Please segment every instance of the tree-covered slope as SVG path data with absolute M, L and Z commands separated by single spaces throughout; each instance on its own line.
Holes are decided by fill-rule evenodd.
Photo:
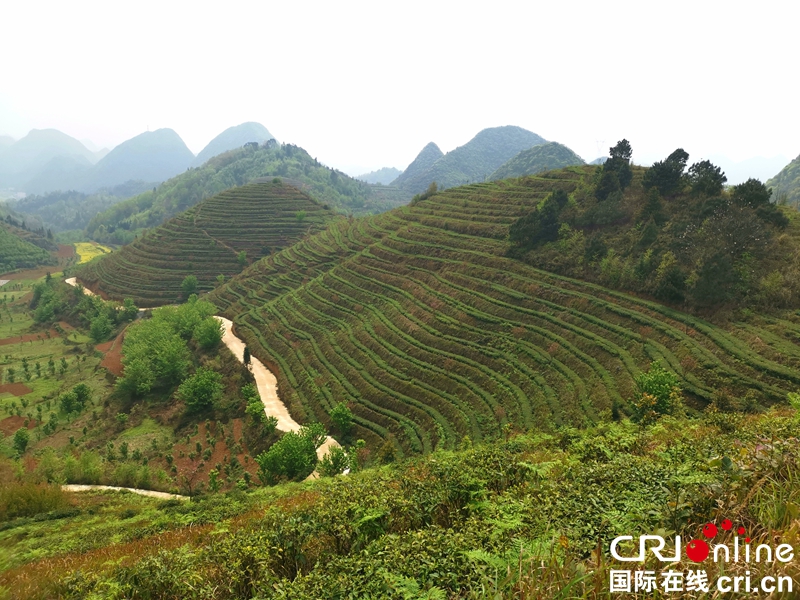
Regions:
M 131 242 L 141 230 L 155 226 L 206 198 L 236 186 L 240 186 L 262 177 L 278 177 L 290 179 L 316 200 L 340 212 L 362 214 L 381 212 L 398 205 L 398 200 L 377 198 L 368 184 L 355 180 L 340 172 L 320 164 L 303 149 L 292 145 L 270 142 L 257 148 L 249 147 L 236 149 L 214 157 L 198 168 L 194 168 L 165 182 L 153 190 L 119 203 L 92 219 L 86 229 L 87 235 L 96 241 L 121 244 Z
M 25 232 L 4 222 L 0 222 L 0 274 L 19 268 L 30 268 L 41 265 L 57 264 L 49 251 L 34 244 L 29 241 Z
M 545 140 L 536 134 L 515 126 L 506 126 L 484 129 L 466 144 L 449 152 L 424 169 L 419 169 L 414 163 L 392 184 L 412 194 L 423 193 L 432 182 L 436 182 L 440 189 L 452 187 L 478 181 L 483 181 L 504 163 L 523 150 L 545 143 Z
M 256 122 L 248 122 L 228 128 L 210 141 L 194 159 L 190 165 L 197 167 L 201 165 L 211 158 L 223 153 L 240 147 L 247 143 L 253 143 L 261 144 L 271 139 L 275 139 L 273 135 L 262 125 Z
M 41 220 L 45 227 L 55 232 L 85 229 L 93 217 L 125 199 L 142 193 L 156 185 L 150 182 L 130 181 L 111 188 L 103 188 L 91 194 L 84 193 L 72 190 L 51 192 L 43 195 L 30 195 L 12 203 L 13 208 L 27 216 L 34 216 Z
M 493 173 L 489 177 L 490 181 L 531 175 L 550 170 L 585 164 L 583 160 L 569 148 L 556 142 L 550 142 L 524 150 L 502 165 Z
M 789 203 L 795 207 L 800 206 L 800 156 L 798 156 L 775 176 L 767 181 L 767 185 L 773 188 L 773 201 Z
M 112 299 L 132 298 L 140 306 L 156 306 L 175 302 L 188 295 L 182 285 L 185 278 L 192 275 L 197 279 L 196 291 L 206 291 L 218 284 L 217 276 L 229 277 L 240 272 L 246 264 L 291 245 L 302 237 L 324 228 L 336 215 L 293 186 L 284 184 L 277 180 L 266 183 L 254 183 L 223 192 L 205 200 L 112 253 L 98 258 L 77 272 L 82 283 Z
M 505 423 L 549 429 L 562 425 L 584 425 L 629 412 L 635 389 L 634 378 L 655 359 L 675 373 L 694 406 L 703 406 L 721 393 L 749 394 L 754 405 L 771 403 L 800 384 L 800 354 L 792 340 L 800 320 L 793 312 L 724 328 L 666 306 L 591 283 L 546 272 L 507 256 L 509 228 L 557 191 L 571 195 L 592 184 L 597 168 L 576 167 L 520 179 L 453 188 L 389 213 L 338 224 L 258 263 L 210 296 L 236 324 L 238 334 L 277 375 L 282 397 L 297 420 L 330 422 L 329 412 L 341 400 L 351 404 L 358 435 L 373 445 L 388 439 L 404 452 L 427 451 L 439 445 L 451 448 L 466 435 L 475 440 L 497 433 Z

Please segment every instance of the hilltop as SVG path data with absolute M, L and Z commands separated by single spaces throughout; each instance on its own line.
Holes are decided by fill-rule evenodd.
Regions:
M 191 166 L 195 167 L 203 165 L 206 161 L 213 157 L 223 153 L 243 146 L 248 143 L 253 143 L 261 144 L 275 138 L 264 126 L 256 122 L 247 122 L 236 126 L 230 127 L 218 135 L 208 143 L 194 159 L 191 163 Z
M 356 176 L 356 179 L 372 184 L 388 185 L 398 178 L 402 172 L 396 168 L 390 167 L 383 167 L 383 168 L 364 174 Z
M 445 155 L 433 141 L 426 145 L 408 166 L 394 181 L 390 182 L 392 186 L 405 190 L 416 189 L 420 187 L 424 189 L 431 183 L 426 181 L 426 173 L 431 169 L 435 162 Z
M 775 201 L 782 203 L 787 203 L 795 207 L 800 206 L 800 156 L 798 156 L 776 175 L 767 181 L 767 185 L 773 189 L 773 197 Z
M 155 131 L 143 133 L 115 147 L 87 173 L 78 186 L 79 191 L 93 192 L 100 188 L 117 185 L 131 180 L 148 181 L 163 181 L 186 170 L 193 160 L 194 156 L 176 132 L 171 129 L 160 129 Z
M 251 262 L 289 246 L 304 236 L 324 228 L 336 215 L 293 186 L 284 184 L 277 178 L 267 183 L 254 183 L 217 194 L 144 234 L 114 253 L 100 257 L 79 270 L 77 274 L 82 282 L 105 297 L 120 300 L 131 297 L 141 307 L 177 302 L 196 291 L 207 291 L 224 279 L 238 273 Z M 183 286 L 186 276 L 193 276 L 197 279 L 189 293 Z
M 8 143 L 9 137 L 0 148 L 0 186 L 27 190 L 39 177 L 48 177 L 48 173 L 62 171 L 72 173 L 76 171 L 81 172 L 90 168 L 96 161 L 96 156 L 79 141 L 55 129 L 33 130 L 16 142 Z
M 416 194 L 424 192 L 432 182 L 436 182 L 440 189 L 447 188 L 484 180 L 503 164 L 521 151 L 547 142 L 536 134 L 516 126 L 506 126 L 484 129 L 465 145 L 459 147 L 431 161 L 439 149 L 430 143 L 392 185 L 400 188 L 410 194 Z
M 792 338 L 798 319 L 793 312 L 724 328 L 657 302 L 536 268 L 512 257 L 511 227 L 562 193 L 578 202 L 599 185 L 603 169 L 585 166 L 517 179 L 452 188 L 388 213 L 336 225 L 256 264 L 208 296 L 234 323 L 255 356 L 275 370 L 284 400 L 297 420 L 329 422 L 329 412 L 338 401 L 350 403 L 358 435 L 374 448 L 388 441 L 400 453 L 426 452 L 437 446 L 452 447 L 465 435 L 475 441 L 496 433 L 507 423 L 550 430 L 560 426 L 582 426 L 632 412 L 636 377 L 655 359 L 675 373 L 693 408 L 702 408 L 723 393 L 748 398 L 753 406 L 771 404 L 800 383 Z M 664 261 L 664 249 L 649 253 L 656 269 Z M 627 205 L 641 204 L 641 193 L 626 192 Z M 602 258 L 612 265 L 616 255 L 607 249 Z M 599 224 L 585 223 L 588 232 Z M 793 236 L 797 223 L 788 225 Z
M 586 164 L 583 160 L 569 148 L 556 142 L 549 142 L 524 150 L 502 165 L 493 173 L 489 176 L 489 180 L 498 180 L 537 174 L 541 172 L 572 166 Z
M 118 203 L 92 219 L 86 229 L 87 236 L 97 241 L 118 244 L 129 243 L 144 229 L 159 225 L 167 219 L 191 207 L 206 198 L 230 188 L 243 185 L 261 177 L 278 177 L 292 182 L 313 198 L 335 210 L 357 214 L 366 214 L 384 211 L 400 204 L 399 200 L 378 197 L 369 185 L 321 164 L 303 149 L 293 145 L 270 141 L 258 147 L 244 147 L 221 154 L 209 160 L 201 167 L 193 168 L 163 183 L 153 190 Z

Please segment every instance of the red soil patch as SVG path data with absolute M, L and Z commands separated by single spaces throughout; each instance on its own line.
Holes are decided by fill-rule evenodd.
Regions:
M 33 390 L 24 384 L 20 383 L 8 383 L 6 384 L 0 384 L 0 393 L 7 392 L 12 394 L 17 397 L 25 395 L 32 392 Z
M 12 280 L 31 279 L 37 279 L 43 277 L 45 277 L 48 272 L 52 273 L 59 270 L 57 266 L 44 266 L 33 269 L 27 269 L 19 272 L 3 274 L 0 278 Z
M 14 416 L 8 417 L 0 421 L 0 429 L 5 437 L 6 436 L 11 435 L 24 426 L 25 418 L 20 416 Z M 28 426 L 29 430 L 34 428 L 37 423 L 35 419 L 30 419 Z
M 74 257 L 76 253 L 74 245 L 70 245 L 58 244 L 57 258 L 69 258 Z
M 42 333 L 29 334 L 2 339 L 0 341 L 0 346 L 33 341 L 38 341 L 42 339 L 46 339 L 46 334 L 42 332 Z M 54 329 L 49 329 L 51 337 L 59 337 L 59 333 Z
M 101 362 L 100 365 L 119 378 L 123 372 L 123 366 L 121 361 L 122 357 L 122 344 L 125 332 L 123 331 L 112 341 L 101 344 L 95 347 L 106 354 Z

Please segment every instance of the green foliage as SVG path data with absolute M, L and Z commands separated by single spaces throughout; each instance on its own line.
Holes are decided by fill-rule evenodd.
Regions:
M 95 343 L 100 343 L 106 341 L 112 333 L 113 329 L 112 324 L 107 315 L 101 314 L 91 320 L 90 329 L 90 336 Z
M 25 451 L 28 445 L 30 439 L 30 435 L 27 427 L 22 427 L 16 431 L 13 437 L 13 447 L 17 454 L 21 456 Z
M 222 376 L 213 370 L 201 367 L 192 375 L 185 380 L 178 388 L 177 393 L 178 397 L 184 401 L 189 411 L 200 412 L 213 407 L 217 401 L 221 398 L 223 389 L 222 382 Z
M 645 173 L 642 181 L 644 189 L 654 189 L 663 195 L 670 195 L 680 191 L 683 176 L 689 156 L 681 147 L 672 153 L 663 161 L 656 161 Z
M 0 486 L 0 522 L 4 522 L 21 517 L 31 517 L 53 511 L 63 510 L 69 507 L 69 501 L 67 495 L 56 485 L 44 485 L 32 483 L 21 483 L 3 482 Z
M 568 201 L 566 193 L 562 190 L 556 190 L 548 196 L 542 204 L 532 212 L 513 223 L 509 229 L 509 238 L 511 242 L 520 247 L 527 249 L 534 248 L 542 244 L 557 240 L 560 226 L 559 214 Z
M 323 456 L 319 464 L 318 468 L 320 475 L 327 477 L 332 477 L 344 473 L 351 465 L 351 459 L 346 450 L 338 446 L 330 447 L 329 452 Z
M 198 292 L 198 278 L 194 275 L 187 275 L 183 280 L 181 284 L 181 290 L 184 298 L 187 299 Z
M 653 361 L 648 371 L 640 373 L 635 379 L 638 389 L 638 394 L 634 402 L 635 410 L 634 418 L 638 421 L 650 421 L 659 416 L 673 414 L 680 406 L 680 393 L 679 380 L 675 374 L 666 370 L 659 362 Z
M 785 204 L 796 207 L 800 204 L 800 155 L 781 170 L 777 175 L 767 181 L 766 185 L 773 189 L 773 197 L 772 201 L 777 204 Z
M 331 422 L 343 435 L 347 435 L 352 428 L 353 422 L 353 413 L 347 406 L 345 403 L 339 403 L 331 410 L 330 414 Z
M 196 325 L 194 331 L 193 336 L 197 341 L 201 348 L 205 350 L 212 350 L 218 347 L 222 339 L 224 327 L 221 321 L 211 316 L 205 318 Z
M 25 239 L 27 232 L 0 222 L 0 273 L 21 268 L 32 268 L 40 265 L 55 264 L 49 252 Z
M 727 178 L 720 167 L 713 165 L 708 159 L 694 164 L 689 168 L 688 175 L 688 179 L 691 185 L 692 193 L 696 195 L 701 195 L 709 197 L 715 196 L 721 193 Z
M 302 480 L 312 472 L 317 462 L 316 449 L 325 439 L 325 432 L 319 423 L 314 423 L 306 427 L 302 427 L 299 432 L 287 432 L 265 452 L 255 458 L 259 466 L 259 476 L 264 484 L 274 484 L 281 480 Z

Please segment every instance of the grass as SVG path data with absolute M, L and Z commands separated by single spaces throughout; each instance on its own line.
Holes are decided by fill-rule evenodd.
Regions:
M 79 242 L 74 244 L 76 251 L 79 256 L 79 264 L 83 264 L 89 262 L 98 257 L 112 252 L 111 248 L 102 245 L 94 242 Z

